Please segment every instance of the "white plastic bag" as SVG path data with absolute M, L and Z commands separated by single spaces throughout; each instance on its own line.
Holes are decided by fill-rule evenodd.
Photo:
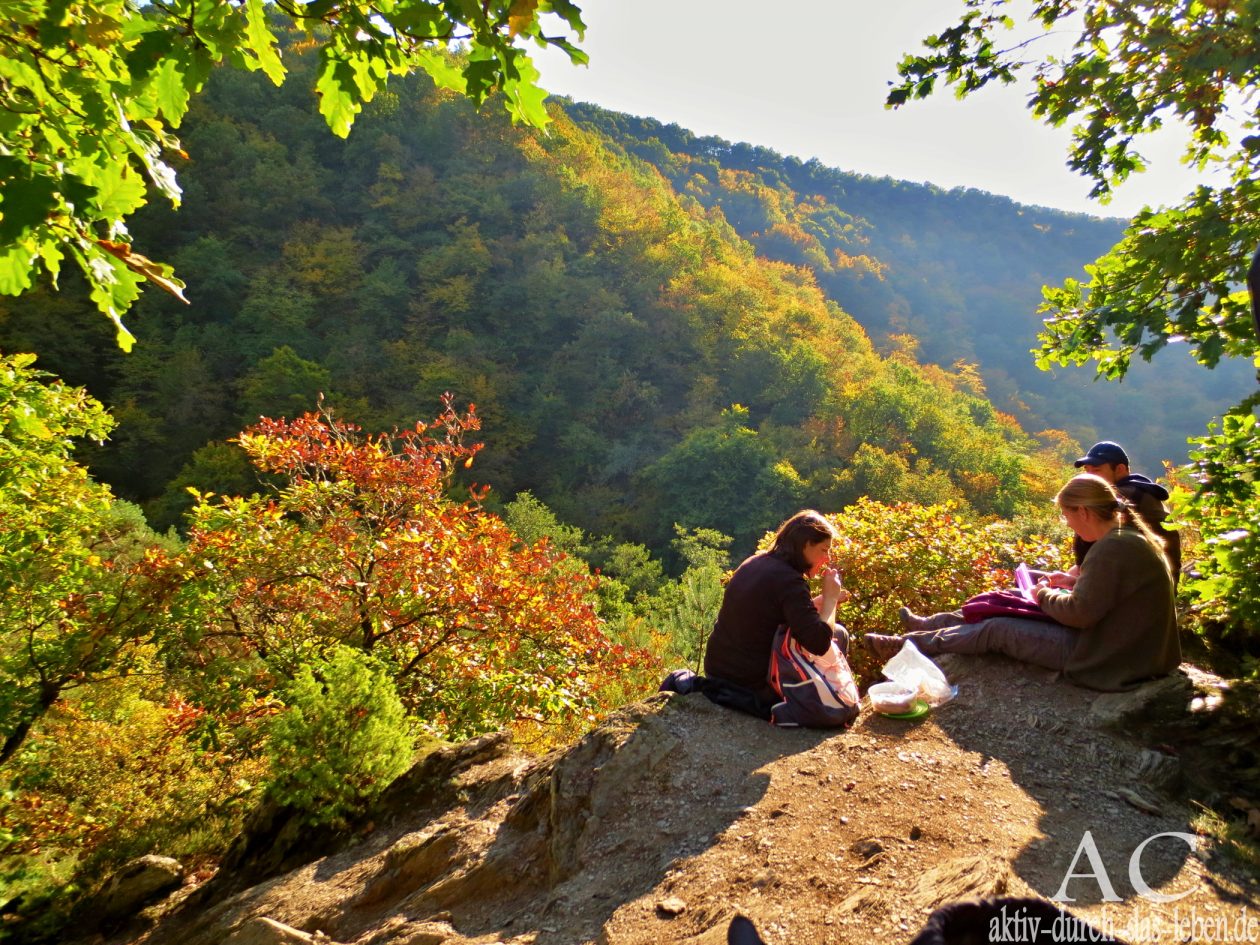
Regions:
M 940 668 L 916 648 L 912 641 L 907 640 L 900 651 L 882 667 L 883 674 L 900 688 L 914 691 L 917 698 L 934 707 L 942 705 L 951 700 L 957 693 L 957 688 L 951 686 Z M 867 695 L 874 692 L 876 686 L 872 686 Z M 872 706 L 876 705 L 873 695 Z

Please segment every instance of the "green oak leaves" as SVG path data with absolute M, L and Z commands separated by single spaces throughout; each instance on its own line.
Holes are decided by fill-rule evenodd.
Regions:
M 284 46 L 302 44 L 318 46 L 321 62 L 315 85 L 320 113 L 334 133 L 346 137 L 360 109 L 394 77 L 422 70 L 441 86 L 480 102 L 498 91 L 513 119 L 541 127 L 548 122 L 537 72 L 519 41 L 561 46 L 579 64 L 586 58 L 567 36 L 584 32 L 579 9 L 567 0 L 412 0 L 277 2 L 258 0 L 183 0 L 146 4 L 128 0 L 11 0 L 0 14 L 0 293 L 19 296 L 44 274 L 55 286 L 67 261 L 83 272 L 96 307 L 115 324 L 118 344 L 129 351 L 135 340 L 121 320 L 147 282 L 182 299 L 184 286 L 169 267 L 132 249 L 125 221 L 155 195 L 178 206 L 177 162 L 188 159 L 173 132 L 214 68 L 223 65 L 263 72 L 276 86 L 285 81 Z

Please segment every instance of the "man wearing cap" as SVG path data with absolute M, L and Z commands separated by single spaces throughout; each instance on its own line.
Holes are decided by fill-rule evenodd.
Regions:
M 1075 461 L 1074 466 L 1102 478 L 1114 486 L 1118 492 L 1132 504 L 1136 512 L 1163 542 L 1174 582 L 1179 579 L 1181 560 L 1180 537 L 1176 531 L 1166 529 L 1163 524 L 1169 513 L 1163 502 L 1170 496 L 1166 489 L 1144 476 L 1130 473 L 1128 456 L 1118 444 L 1110 441 L 1102 441 L 1093 445 L 1085 455 Z M 1078 537 L 1074 541 L 1074 554 L 1078 566 L 1092 545 Z

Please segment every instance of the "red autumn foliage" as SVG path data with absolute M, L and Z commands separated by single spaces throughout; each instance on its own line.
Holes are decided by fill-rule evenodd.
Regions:
M 468 734 L 518 720 L 593 711 L 600 682 L 643 657 L 611 644 L 603 633 L 592 602 L 596 578 L 556 567 L 562 559 L 543 542 L 524 548 L 501 520 L 479 506 L 484 490 L 461 502 L 448 496 L 454 470 L 470 464 L 480 446 L 464 444 L 464 435 L 479 428 L 473 409 L 457 414 L 447 396 L 438 419 L 392 435 L 370 435 L 328 414 L 309 413 L 294 420 L 263 420 L 238 439 L 257 469 L 283 481 L 273 496 L 238 499 L 203 497 L 195 511 L 188 556 L 203 562 L 209 589 L 199 645 L 204 655 L 217 654 L 236 661 L 254 659 L 274 674 L 290 673 L 311 656 L 338 642 L 355 646 L 386 661 L 406 708 L 445 734 Z

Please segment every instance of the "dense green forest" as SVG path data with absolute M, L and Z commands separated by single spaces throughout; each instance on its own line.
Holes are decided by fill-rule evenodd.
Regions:
M 1204 418 L 1216 416 L 1254 388 L 1254 370 L 1245 358 L 1224 363 L 1208 374 L 1184 350 L 1166 352 L 1158 365 L 1137 362 L 1120 385 L 1098 386 L 1088 368 L 1037 369 L 1030 354 L 1041 326 L 1041 286 L 1082 275 L 1082 267 L 1119 241 L 1125 222 L 1015 204 L 1012 200 L 973 189 L 943 190 L 933 186 L 852 174 L 755 146 L 695 135 L 675 125 L 608 112 L 586 103 L 568 103 L 565 110 L 585 127 L 592 127 L 657 168 L 677 189 L 721 210 L 733 227 L 763 255 L 810 269 L 825 293 L 860 322 L 879 348 L 886 350 L 898 336 L 910 335 L 921 359 L 951 368 L 958 360 L 976 364 L 990 400 L 1030 429 L 1062 428 L 1079 440 L 1122 439 L 1137 467 L 1158 475 L 1164 462 L 1185 463 L 1188 437 L 1204 435 Z
M 39 352 L 39 366 L 85 388 L 109 406 L 119 425 L 106 444 L 83 458 L 120 496 L 140 503 L 157 529 L 178 525 L 191 500 L 186 487 L 232 494 L 252 491 L 256 480 L 231 438 L 261 415 L 296 417 L 323 395 L 330 410 L 373 431 L 406 426 L 432 413 L 443 391 L 477 407 L 486 446 L 470 476 L 502 500 L 529 490 L 567 522 L 664 552 L 675 538 L 674 525 L 718 529 L 746 553 L 760 534 L 802 504 L 838 509 L 861 497 L 959 503 L 981 513 L 1009 514 L 1049 493 L 1074 445 L 1058 433 L 1035 439 L 991 405 L 975 370 L 920 366 L 910 344 L 882 358 L 850 314 L 824 294 L 808 258 L 770 261 L 736 232 L 748 222 L 692 185 L 675 188 L 652 167 L 556 110 L 548 135 L 522 130 L 416 78 L 367 105 L 348 142 L 326 134 L 303 81 L 272 89 L 261 76 L 223 70 L 191 108 L 183 140 L 194 158 L 179 170 L 186 197 L 180 211 L 150 208 L 134 221 L 138 240 L 162 248 L 189 286 L 189 306 L 149 292 L 128 319 L 141 342 L 130 355 L 113 350 L 110 327 L 72 285 L 6 302 L 0 310 L 0 348 Z M 851 249 L 859 288 L 883 265 L 857 253 L 871 225 L 817 204 Z

